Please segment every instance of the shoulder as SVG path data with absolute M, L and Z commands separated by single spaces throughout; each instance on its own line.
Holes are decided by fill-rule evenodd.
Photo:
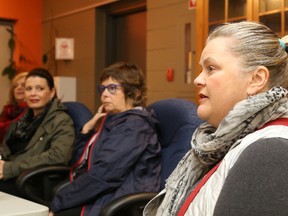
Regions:
M 250 145 L 245 149 L 243 151 L 228 174 L 236 177 L 238 174 L 240 178 L 249 180 L 259 180 L 259 177 L 262 176 L 261 181 L 265 182 L 268 178 L 267 177 L 268 173 L 273 173 L 279 175 L 284 171 L 281 169 L 288 166 L 287 154 L 288 150 L 288 139 L 280 138 L 266 138 L 264 139 L 260 139 L 256 141 Z M 287 169 L 283 172 L 287 172 L 288 177 L 288 171 Z M 255 177 L 255 179 L 251 178 Z M 254 175 L 257 174 L 257 176 Z
M 113 115 L 109 115 L 107 119 L 112 121 L 127 122 L 148 122 L 146 123 L 151 122 L 155 121 L 155 120 L 152 114 L 148 111 L 143 108 L 139 109 L 133 109 L 120 113 Z
M 279 157 L 283 157 L 285 158 L 287 157 L 288 145 L 288 139 L 276 137 L 271 138 L 259 139 L 246 148 L 239 157 L 235 165 L 240 164 L 246 165 L 253 162 L 262 162 L 266 161 L 266 162 L 275 160 L 275 162 L 279 161 Z
M 55 98 L 52 102 L 49 112 L 57 110 L 58 111 L 66 111 L 67 109 L 65 106 L 59 99 Z
M 44 120 L 45 125 L 46 124 L 50 122 L 56 125 L 63 123 L 61 122 L 66 122 L 70 124 L 72 124 L 72 119 L 67 112 L 67 110 L 63 103 L 58 100 L 59 99 L 54 99 L 54 100 Z
M 48 112 L 48 115 L 53 115 L 70 116 L 67 113 L 67 109 L 63 103 L 58 99 L 54 99 Z
M 226 179 L 216 204 L 214 214 L 224 216 L 229 215 L 233 212 L 237 215 L 284 215 L 288 213 L 283 210 L 288 208 L 288 186 L 287 182 L 288 170 L 287 168 L 288 164 L 287 156 L 288 148 L 288 140 L 283 138 L 266 138 L 264 139 L 260 139 L 249 146 L 243 151 L 230 171 Z
M 9 104 L 5 104 L 3 107 L 3 111 L 5 111 L 9 109 L 15 105 Z
M 135 109 L 114 115 L 108 115 L 106 121 L 105 126 L 112 129 L 116 127 L 127 128 L 134 131 L 137 130 L 151 128 L 155 128 L 156 121 L 154 117 L 149 112 L 144 109 Z

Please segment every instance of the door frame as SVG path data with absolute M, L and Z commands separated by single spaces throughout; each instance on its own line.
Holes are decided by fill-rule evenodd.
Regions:
M 111 63 L 111 54 L 109 54 L 110 47 L 112 39 L 110 36 L 111 28 L 113 19 L 117 16 L 127 15 L 133 13 L 142 11 L 146 11 L 147 7 L 146 0 L 122 0 L 111 4 L 96 8 L 96 32 L 95 65 L 95 92 L 97 89 L 97 87 L 100 83 L 99 79 L 101 71 Z M 97 95 L 95 103 L 98 108 L 101 103 L 100 99 L 100 95 Z

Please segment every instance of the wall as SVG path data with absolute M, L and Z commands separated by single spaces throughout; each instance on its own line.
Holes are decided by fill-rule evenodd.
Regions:
M 19 40 L 16 42 L 16 46 L 14 55 L 14 59 L 19 65 L 19 55 L 20 53 L 24 54 L 27 59 L 32 63 L 30 64 L 24 64 L 23 67 L 28 70 L 36 66 L 42 66 L 42 1 L 36 0 L 27 0 L 23 1 L 15 0 L 0 0 L 0 18 L 4 19 L 15 20 L 16 22 L 14 26 L 14 32 Z
M 13 58 L 16 62 L 18 67 L 23 68 L 20 70 L 29 70 L 34 67 L 38 67 L 42 65 L 42 2 L 38 0 L 27 0 L 23 1 L 15 0 L 0 0 L 0 18 L 7 20 L 15 21 L 14 30 L 15 35 L 16 33 L 16 45 L 14 54 Z M 6 30 L 7 26 L 2 26 L 1 28 L 0 39 L 1 43 L 0 48 L 1 52 L 0 73 L 1 73 L 5 67 L 9 65 L 10 54 L 10 50 L 8 47 L 8 42 L 10 35 Z M 0 99 L 0 110 L 2 110 L 2 106 L 7 103 L 10 85 L 10 82 L 7 76 L 2 76 L 0 75 L 0 92 L 2 92 Z M 26 57 L 27 61 L 26 63 L 23 62 L 19 63 L 19 57 L 20 53 Z
M 8 41 L 10 37 L 9 33 L 6 30 L 8 26 L 2 25 L 4 26 L 0 26 L 0 42 L 1 40 L 0 47 L 0 51 L 1 49 L 0 56 L 0 71 L 2 72 L 3 69 L 7 66 L 7 62 L 8 62 L 11 56 L 11 54 L 10 50 L 7 45 Z M 8 102 L 9 98 L 9 92 L 8 94 L 10 87 L 10 80 L 6 77 L 8 76 L 0 76 L 0 90 L 2 94 L 0 94 L 0 112 L 2 111 L 2 107 Z M 11 28 L 9 25 L 9 29 Z
M 115 1 L 112 0 L 80 0 L 82 1 L 74 0 L 43 0 L 43 52 L 51 54 L 49 58 L 50 60 L 46 66 L 52 71 L 54 75 L 61 76 L 71 76 L 77 78 L 77 101 L 84 103 L 86 105 L 93 111 L 97 109 L 96 104 L 96 85 L 97 81 L 94 75 L 98 72 L 96 69 L 95 60 L 97 56 L 95 52 L 96 48 L 96 40 L 98 40 L 98 35 L 96 35 L 96 7 Z M 55 37 L 70 37 L 74 38 L 74 60 L 67 61 L 61 60 L 53 60 L 54 56 L 53 50 L 52 48 L 55 42 Z
M 147 0 L 147 72 L 148 98 L 150 103 L 160 99 L 174 97 L 187 99 L 196 102 L 193 81 L 196 73 L 195 68 L 196 61 L 195 60 L 196 41 L 195 34 L 195 9 L 188 10 L 188 0 Z M 187 85 L 184 81 L 186 68 L 185 65 L 187 57 L 185 53 L 185 24 L 191 23 L 191 49 L 194 53 L 192 56 L 192 83 Z M 174 79 L 171 83 L 166 80 L 166 72 L 168 68 L 174 69 Z
M 194 84 L 185 84 L 185 40 L 185 24 L 192 23 L 191 49 L 195 51 L 195 10 L 188 10 L 188 0 L 147 0 L 147 53 L 146 57 L 147 61 L 146 66 L 148 94 L 148 103 L 165 98 L 176 97 L 195 101 Z M 96 41 L 105 41 L 100 31 L 97 35 L 98 29 L 103 30 L 103 23 L 97 22 L 106 15 L 102 16 L 100 11 L 96 12 L 95 8 L 110 3 L 117 2 L 112 0 L 83 0 L 79 1 L 75 0 L 43 0 L 43 52 L 50 52 L 55 36 L 62 37 L 73 37 L 75 41 L 75 59 L 71 61 L 58 61 L 50 62 L 50 66 L 56 75 L 61 76 L 75 76 L 77 79 L 77 100 L 85 104 L 92 110 L 96 111 L 96 75 L 101 67 L 94 62 L 100 58 L 104 58 L 105 51 L 96 53 L 97 45 L 101 45 Z M 174 81 L 170 82 L 166 81 L 166 69 L 173 68 L 175 72 Z M 193 67 L 197 63 L 193 60 Z M 195 76 L 195 70 L 192 75 Z

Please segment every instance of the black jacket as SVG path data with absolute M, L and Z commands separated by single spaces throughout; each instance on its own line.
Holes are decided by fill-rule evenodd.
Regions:
M 51 204 L 51 211 L 57 212 L 67 208 L 79 206 L 85 206 L 85 211 L 84 215 L 98 216 L 102 206 L 109 201 L 116 198 L 129 193 L 140 192 L 157 192 L 160 188 L 160 153 L 161 149 L 155 129 L 156 120 L 146 111 L 137 109 L 133 109 L 122 113 L 111 115 L 107 115 L 102 129 L 95 142 L 91 145 L 88 160 L 88 167 L 87 171 L 75 178 L 75 180 L 56 195 Z M 78 136 L 78 144 L 84 141 L 86 142 L 91 138 L 92 133 Z

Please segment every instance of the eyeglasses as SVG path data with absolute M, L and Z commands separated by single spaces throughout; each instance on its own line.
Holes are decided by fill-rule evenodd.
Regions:
M 102 94 L 105 90 L 107 87 L 108 92 L 112 94 L 115 94 L 119 86 L 123 86 L 120 84 L 110 84 L 106 86 L 102 85 L 99 85 L 97 88 L 99 93 Z

